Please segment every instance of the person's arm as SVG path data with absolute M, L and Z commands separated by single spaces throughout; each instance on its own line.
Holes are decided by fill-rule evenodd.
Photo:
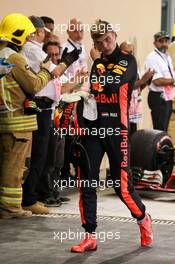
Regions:
M 12 73 L 15 79 L 25 92 L 30 94 L 34 94 L 40 91 L 43 87 L 47 85 L 47 83 L 51 80 L 51 76 L 49 72 L 45 69 L 43 69 L 37 74 L 33 73 L 27 63 L 25 59 L 21 54 L 15 53 L 16 54 L 12 54 L 8 59 L 8 62 L 14 64 L 15 64 L 15 66 L 12 70 Z
M 99 52 L 99 50 L 97 48 L 93 47 L 90 51 L 90 55 L 92 60 L 94 61 L 99 58 L 101 57 L 101 52 Z
M 137 89 L 141 89 L 139 88 L 143 89 L 147 86 L 149 81 L 153 78 L 154 72 L 155 74 L 154 70 L 148 69 L 143 75 L 142 77 L 135 82 L 134 86 L 134 90 Z
M 136 81 L 138 77 L 138 71 L 137 64 L 135 56 L 130 54 L 131 55 L 127 55 L 131 57 L 130 58 L 128 62 L 128 67 L 127 71 L 126 71 L 122 81 L 124 82 L 122 83 L 130 83 L 131 90 L 133 91 L 135 87 L 134 86 Z
M 68 48 L 65 48 L 62 54 L 62 55 L 59 65 L 50 73 L 55 77 L 61 76 L 64 72 L 71 64 L 77 60 L 78 60 L 80 52 L 82 51 L 77 49 L 76 48 L 70 52 L 68 52 Z
M 160 86 L 173 85 L 174 83 L 174 79 L 172 78 L 165 78 L 161 77 L 163 78 L 158 78 L 152 81 L 155 86 Z
M 55 68 L 51 73 L 52 76 L 57 77 L 61 76 L 65 71 L 67 69 L 67 65 L 65 64 L 60 63 L 60 64 L 55 67 Z
M 28 63 L 31 69 L 36 73 L 38 73 L 41 67 L 42 70 L 44 68 L 48 70 L 51 74 L 51 76 L 57 77 L 62 75 L 67 67 L 67 65 L 63 64 L 55 65 L 50 59 L 47 53 L 42 50 L 36 50 L 35 46 L 28 47 L 28 46 L 23 48 L 23 53 L 26 57 Z
M 147 69 L 153 69 L 155 73 L 154 74 L 153 78 L 152 79 L 152 83 L 156 86 L 158 87 L 159 86 L 173 85 L 174 83 L 174 79 L 172 78 L 166 78 L 161 75 L 163 75 L 162 73 L 161 64 L 159 64 L 157 60 L 156 60 L 152 57 L 148 57 L 145 63 L 146 70 Z

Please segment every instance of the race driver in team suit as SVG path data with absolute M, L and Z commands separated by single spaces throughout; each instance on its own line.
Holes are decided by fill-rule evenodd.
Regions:
M 101 57 L 96 59 L 93 64 L 90 78 L 91 88 L 91 93 L 95 95 L 97 106 L 98 116 L 97 120 L 91 122 L 91 127 L 101 128 L 105 128 L 106 133 L 105 137 L 89 135 L 82 137 L 83 145 L 89 158 L 90 165 L 90 169 L 87 176 L 86 170 L 81 169 L 80 174 L 81 184 L 79 185 L 80 193 L 80 210 L 82 225 L 86 232 L 85 239 L 80 242 L 80 244 L 72 247 L 70 251 L 80 253 L 97 249 L 97 233 L 95 233 L 97 222 L 96 216 L 97 212 L 97 204 L 96 187 L 93 180 L 99 182 L 99 168 L 105 151 L 109 158 L 111 177 L 112 175 L 114 189 L 116 193 L 129 209 L 132 215 L 137 221 L 140 230 L 141 240 L 141 246 L 145 247 L 150 246 L 153 240 L 153 235 L 150 215 L 145 212 L 145 207 L 140 198 L 134 189 L 130 172 L 130 157 L 128 133 L 128 115 L 129 103 L 134 84 L 137 77 L 137 67 L 135 57 L 121 52 L 116 42 L 116 32 L 113 31 L 112 25 L 105 21 L 99 20 L 91 27 L 91 36 L 94 42 L 94 46 L 101 52 Z M 83 184 L 83 180 L 89 180 L 89 184 Z

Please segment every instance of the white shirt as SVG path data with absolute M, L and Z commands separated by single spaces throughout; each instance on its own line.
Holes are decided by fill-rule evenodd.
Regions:
M 66 77 L 69 79 L 70 79 L 76 75 L 77 71 L 83 69 L 87 70 L 87 67 L 86 54 L 84 45 L 82 44 L 77 43 L 72 40 L 67 40 L 67 42 L 63 45 L 62 52 L 66 47 L 68 48 L 68 52 L 70 52 L 74 49 L 74 45 L 77 49 L 82 49 L 82 51 L 79 56 L 79 59 L 76 61 L 71 65 L 68 68 L 65 72 Z
M 47 53 L 43 51 L 43 43 L 39 43 L 35 41 L 29 41 L 24 44 L 24 45 L 21 52 L 26 58 L 31 69 L 36 73 L 38 73 L 40 70 L 40 64 L 45 60 L 48 55 Z M 55 69 L 56 65 L 52 63 L 49 69 L 50 73 L 51 72 Z
M 42 49 L 43 45 L 42 43 L 39 43 L 35 41 L 31 41 L 33 42 L 26 42 L 21 52 L 25 57 L 31 69 L 36 73 L 38 73 L 40 70 L 40 64 L 46 59 L 47 55 Z M 59 96 L 58 95 L 54 85 L 53 81 L 50 81 L 41 91 L 36 94 L 35 95 L 35 96 L 40 97 L 47 97 L 53 100 L 53 101 L 57 101 Z M 56 65 L 52 63 L 50 68 L 49 71 L 52 72 L 52 71 L 56 66 Z
M 30 67 L 35 73 L 38 73 L 40 70 L 40 64 L 46 59 L 47 55 L 42 49 L 43 45 L 42 43 L 39 43 L 35 41 L 31 41 L 33 42 L 26 42 L 23 47 L 21 53 L 25 56 Z
M 11 56 L 10 55 L 17 53 L 17 52 L 8 47 L 6 47 L 1 50 L 0 51 L 0 58 L 4 58 L 7 59 Z
M 155 70 L 155 73 L 152 80 L 155 80 L 159 78 L 175 78 L 175 74 L 174 71 L 171 57 L 166 53 L 163 53 L 161 52 L 157 49 L 156 49 L 150 53 L 147 57 L 145 61 L 145 69 L 148 70 L 149 68 Z M 164 87 L 162 86 L 157 86 L 152 83 L 154 82 L 151 82 L 150 86 L 149 84 L 149 90 L 157 92 L 163 92 Z M 173 76 L 171 76 L 171 74 L 172 73 Z M 170 71 L 169 69 L 170 67 Z M 169 72 L 171 71 L 171 73 Z
M 61 86 L 62 84 L 67 82 L 68 81 L 67 77 L 64 76 L 64 74 L 60 77 L 58 77 L 53 80 L 49 81 L 49 82 L 41 91 L 36 94 L 37 97 L 43 97 L 43 96 L 47 97 L 55 102 L 57 102 L 58 104 L 58 102 L 61 98 Z

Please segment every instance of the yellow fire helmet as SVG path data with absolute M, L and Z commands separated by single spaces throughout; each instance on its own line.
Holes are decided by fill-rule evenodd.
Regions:
M 36 30 L 31 21 L 25 16 L 19 13 L 13 13 L 4 17 L 0 24 L 0 40 L 4 40 L 15 44 L 19 46 L 21 46 L 25 43 L 26 39 L 27 36 L 35 32 Z

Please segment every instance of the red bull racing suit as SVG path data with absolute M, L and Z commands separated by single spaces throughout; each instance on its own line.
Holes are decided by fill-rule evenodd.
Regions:
M 145 207 L 140 198 L 133 187 L 132 178 L 130 171 L 130 147 L 128 135 L 128 126 L 129 122 L 128 117 L 128 112 L 130 99 L 134 83 L 137 77 L 137 66 L 134 56 L 123 54 L 117 46 L 111 55 L 95 60 L 92 68 L 90 80 L 91 86 L 91 91 L 94 95 L 97 103 L 98 119 L 90 122 L 91 134 L 83 137 L 82 140 L 83 145 L 88 155 L 90 164 L 90 171 L 87 173 L 86 169 L 81 168 L 78 174 L 79 182 L 80 200 L 79 204 L 82 222 L 82 226 L 84 227 L 86 232 L 93 233 L 97 226 L 96 218 L 97 210 L 97 198 L 96 191 L 97 183 L 99 180 L 99 169 L 105 151 L 109 157 L 110 171 L 115 192 L 126 205 L 135 219 L 142 220 L 145 215 Z M 97 129 L 98 133 L 93 135 L 93 130 L 94 126 Z M 102 131 L 106 133 L 101 134 Z

